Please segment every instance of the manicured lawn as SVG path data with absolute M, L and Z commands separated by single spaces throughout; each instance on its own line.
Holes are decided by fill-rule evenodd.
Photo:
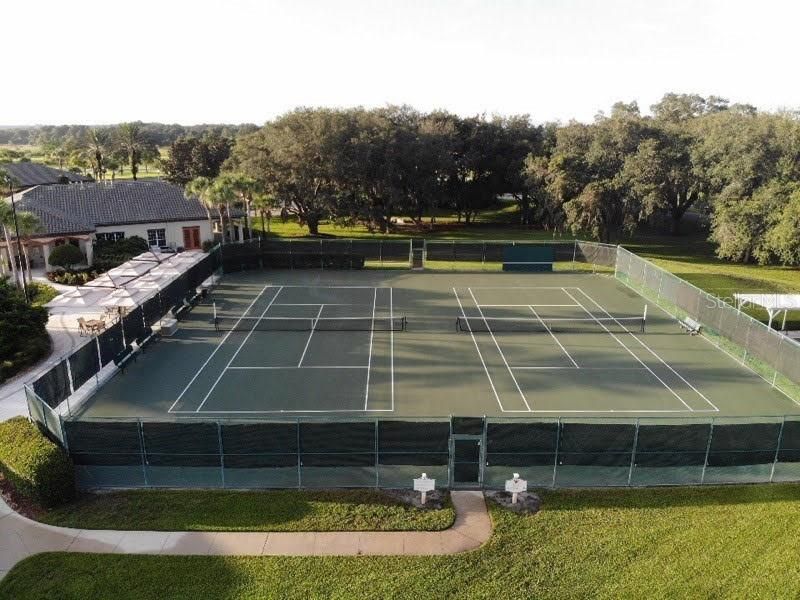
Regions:
M 797 598 L 800 594 L 800 485 L 766 485 L 729 487 L 631 490 L 545 491 L 543 511 L 536 516 L 519 516 L 494 506 L 491 510 L 496 532 L 482 549 L 461 555 L 437 557 L 274 557 L 266 558 L 118 556 L 56 553 L 34 556 L 13 569 L 0 586 L 0 597 L 18 600 L 40 598 L 80 599 L 105 598 L 125 599 L 204 598 L 250 599 L 265 598 L 649 598 Z
M 441 530 L 452 526 L 455 516 L 451 503 L 441 510 L 422 510 L 407 505 L 379 490 L 354 490 L 301 492 L 294 490 L 244 492 L 192 490 L 138 490 L 88 495 L 67 506 L 47 512 L 39 520 L 49 524 L 85 529 L 116 529 L 176 531 L 300 531 Z

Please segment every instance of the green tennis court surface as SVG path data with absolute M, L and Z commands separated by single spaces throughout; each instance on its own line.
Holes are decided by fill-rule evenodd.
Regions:
M 460 416 L 654 416 L 691 417 L 799 414 L 800 406 L 743 365 L 698 336 L 684 334 L 674 319 L 650 303 L 644 332 L 641 325 L 647 301 L 608 275 L 543 273 L 420 273 L 404 271 L 330 271 L 270 270 L 227 274 L 209 302 L 200 305 L 183 321 L 177 334 L 156 344 L 83 404 L 76 417 L 260 418 L 310 415 L 395 417 Z

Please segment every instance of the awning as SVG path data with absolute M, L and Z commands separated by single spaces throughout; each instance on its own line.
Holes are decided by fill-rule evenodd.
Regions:
M 769 316 L 769 326 L 771 327 L 775 317 L 783 313 L 783 319 L 781 330 L 785 330 L 786 322 L 786 318 L 789 311 L 800 311 L 800 294 L 763 293 L 761 294 L 734 294 L 737 304 L 740 309 L 746 305 L 754 305 L 765 309 Z

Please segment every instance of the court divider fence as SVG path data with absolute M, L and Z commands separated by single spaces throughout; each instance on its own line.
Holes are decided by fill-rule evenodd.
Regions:
M 85 488 L 142 487 L 276 488 L 374 487 L 407 489 L 422 472 L 435 479 L 439 488 L 478 487 L 500 490 L 515 471 L 533 487 L 646 486 L 800 481 L 800 415 L 783 417 L 635 418 L 472 418 L 477 428 L 470 436 L 457 435 L 456 418 L 393 419 L 365 418 L 338 421 L 317 416 L 268 421 L 104 419 L 65 420 L 61 424 L 63 439 L 74 462 L 79 485 Z M 474 460 L 457 450 L 454 441 L 466 437 L 476 442 L 474 480 L 462 480 L 453 466 Z
M 723 299 L 704 291 L 684 280 L 619 246 L 617 253 L 615 277 L 645 298 L 650 300 L 677 319 L 691 318 L 701 324 L 700 334 L 715 346 L 755 372 L 777 389 L 800 405 L 800 343 L 763 323 Z
M 51 367 L 25 387 L 30 416 L 57 438 L 61 433 L 55 425 L 56 417 L 60 414 L 71 415 L 73 408 L 69 399 L 79 390 L 88 393 L 102 385 L 102 372 L 116 356 L 134 341 L 140 341 L 152 333 L 152 325 L 165 316 L 173 307 L 194 294 L 197 287 L 219 269 L 220 263 L 219 251 L 215 249 L 162 289 L 154 292 L 151 296 L 97 336 L 91 337 L 69 354 L 55 359 Z
M 510 247 L 552 247 L 555 264 L 566 269 L 588 268 L 592 270 L 612 270 L 616 260 L 616 246 L 594 242 L 571 240 L 536 240 L 480 241 L 405 239 L 370 240 L 362 239 L 277 239 L 260 237 L 250 240 L 227 244 L 221 247 L 222 264 L 225 273 L 264 268 L 282 268 L 359 269 L 367 267 L 388 268 L 410 268 L 414 249 L 422 251 L 424 268 L 435 270 L 502 270 L 506 249 Z

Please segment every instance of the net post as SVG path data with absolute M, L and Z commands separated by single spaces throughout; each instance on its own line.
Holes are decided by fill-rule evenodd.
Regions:
M 648 310 L 648 306 L 649 305 L 645 304 L 644 309 L 642 320 L 641 328 L 641 332 L 644 333 L 646 330 L 646 323 Z M 638 431 L 638 427 L 637 425 L 637 429 Z

